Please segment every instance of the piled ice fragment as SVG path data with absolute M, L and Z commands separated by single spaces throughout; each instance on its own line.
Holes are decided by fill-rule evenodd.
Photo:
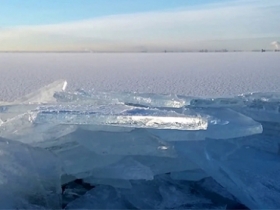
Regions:
M 280 93 L 257 93 L 245 94 L 231 98 L 219 98 L 211 99 L 171 95 L 105 92 L 78 90 L 74 92 L 66 92 L 67 81 L 59 80 L 13 102 L 0 103 L 0 209 L 26 208 L 39 209 L 172 209 L 220 209 L 243 208 L 259 209 L 280 208 Z

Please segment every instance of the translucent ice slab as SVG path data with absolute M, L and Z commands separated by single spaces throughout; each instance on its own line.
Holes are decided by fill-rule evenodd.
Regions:
M 125 202 L 122 198 L 120 194 L 112 187 L 108 186 L 98 186 L 89 191 L 83 196 L 77 199 L 70 203 L 66 206 L 66 209 L 128 209 Z
M 99 125 L 106 125 L 139 128 L 167 129 L 188 130 L 203 130 L 207 129 L 207 121 L 202 117 L 198 115 L 191 116 L 179 114 L 175 112 L 148 108 L 139 108 L 120 104 L 118 105 L 90 106 L 79 106 L 73 105 L 63 106 L 41 107 L 40 108 L 36 117 L 33 123 L 40 124 L 44 123 L 65 124 L 73 124 L 84 125 L 88 124 Z
M 0 154 L 1 158 L 0 165 L 0 209 L 57 209 L 61 207 L 61 187 L 60 183 L 61 169 L 58 161 L 50 152 L 38 148 L 34 148 L 24 144 L 1 138 L 0 139 Z
M 153 174 L 150 168 L 139 162 L 130 157 L 126 157 L 126 158 L 107 166 L 96 168 L 90 171 L 90 174 L 89 172 L 91 178 L 102 179 L 110 179 L 131 180 L 152 180 L 153 178 Z M 107 158 L 106 156 L 103 158 Z
M 204 178 L 208 177 L 210 176 L 203 171 L 204 170 L 198 169 L 196 170 L 192 170 L 176 172 L 171 172 L 170 177 L 175 180 L 183 180 L 194 181 L 198 181 Z
M 37 114 L 36 112 L 28 112 L 23 114 L 18 115 L 0 124 L 0 136 L 6 138 L 12 139 L 23 142 L 23 143 L 32 144 L 58 138 L 72 132 L 76 130 L 76 125 L 63 125 L 47 123 L 38 125 L 34 124 L 33 120 Z
M 262 133 L 263 129 L 261 124 L 244 115 L 230 109 L 224 108 L 201 108 L 199 109 L 194 109 L 198 112 L 203 116 L 208 115 L 208 119 L 207 138 L 219 139 L 238 138 L 236 137 L 247 136 Z
M 240 201 L 251 209 L 265 209 L 278 208 L 280 204 L 279 202 L 280 190 L 279 180 L 280 174 L 280 156 L 271 154 L 248 147 L 240 147 L 230 142 L 218 140 L 208 140 L 203 142 L 178 142 L 176 146 L 178 152 L 182 155 L 184 154 L 201 167 L 205 172 L 211 176 L 224 187 Z
M 123 188 L 130 189 L 132 186 L 129 180 L 119 179 L 115 179 L 99 178 L 100 179 L 93 177 L 95 176 L 89 176 L 91 177 L 84 178 L 83 181 L 87 183 L 89 183 L 94 186 L 99 185 L 106 185 L 111 186 L 115 188 Z
M 175 95 L 170 94 L 166 94 L 140 93 L 136 93 L 126 92 L 122 93 L 114 92 L 105 92 L 91 91 L 87 92 L 82 90 L 71 93 L 56 93 L 54 97 L 56 98 L 58 102 L 79 103 L 83 104 L 88 103 L 92 104 L 121 103 L 139 105 L 150 107 L 169 107 L 178 108 L 182 107 L 186 104 L 185 100 L 179 98 Z
M 190 105 L 192 107 L 217 108 L 229 108 L 233 109 L 254 119 L 259 121 L 263 121 L 280 122 L 280 93 L 250 93 L 248 94 L 244 94 L 231 98 L 199 98 L 191 100 Z
M 122 132 L 122 128 L 118 133 L 116 129 L 114 132 L 104 131 L 90 131 L 82 129 L 78 129 L 77 131 L 67 136 L 69 141 L 75 141 L 97 154 L 104 155 L 123 155 L 125 156 L 130 155 L 157 156 L 176 157 L 176 153 L 173 147 L 173 145 L 163 141 L 156 137 L 151 134 L 144 129 L 135 129 L 131 131 L 127 132 Z
M 101 168 L 116 162 L 122 159 L 123 157 L 124 156 L 111 155 L 105 156 L 99 155 L 77 144 L 75 146 L 74 142 L 72 145 L 68 144 L 69 147 L 62 147 L 64 146 L 58 147 L 48 148 L 48 150 L 52 151 L 58 157 L 62 164 L 63 170 L 65 174 L 77 176 L 75 177 L 80 178 L 84 178 L 89 176 L 91 175 L 86 174 L 87 172 L 92 170 L 96 168 Z
M 134 208 L 141 209 L 203 209 L 201 208 L 209 209 L 212 204 L 212 202 L 201 195 L 191 193 L 191 189 L 188 183 L 182 184 L 171 179 L 167 175 L 157 176 L 154 180 L 150 181 L 132 181 L 132 189 L 120 189 L 118 190 L 124 197 Z
M 54 94 L 57 92 L 61 92 L 65 91 L 67 86 L 67 82 L 64 80 L 58 80 L 41 88 L 38 90 L 28 94 L 17 100 L 12 102 L 0 102 L 0 120 L 5 121 L 16 116 L 27 112 L 36 108 L 38 104 L 53 103 L 57 102 L 56 101 L 55 97 L 54 99 Z
M 35 103 L 49 103 L 54 102 L 57 100 L 54 98 L 54 94 L 57 92 L 65 91 L 67 86 L 67 81 L 63 80 L 59 80 L 43 87 L 36 91 L 26 95 L 19 99 L 14 102 L 19 104 L 22 103 L 34 104 Z

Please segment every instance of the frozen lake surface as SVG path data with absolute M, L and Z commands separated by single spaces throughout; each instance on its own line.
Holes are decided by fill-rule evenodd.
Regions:
M 78 88 L 102 90 L 129 91 L 163 93 L 172 93 L 197 96 L 230 96 L 246 92 L 261 91 L 261 92 L 272 91 L 276 91 L 280 92 L 280 53 L 252 53 L 245 52 L 241 53 L 122 53 L 118 54 L 114 53 L 14 53 L 0 53 L 0 73 L 1 77 L 0 90 L 0 100 L 12 100 L 58 79 L 66 79 L 70 84 L 69 89 L 72 90 Z

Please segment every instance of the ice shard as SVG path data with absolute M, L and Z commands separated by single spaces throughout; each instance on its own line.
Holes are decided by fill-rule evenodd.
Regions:
M 119 161 L 107 166 L 96 168 L 90 171 L 90 174 L 89 172 L 91 178 L 104 179 L 111 179 L 130 180 L 152 180 L 153 178 L 153 174 L 149 167 L 148 167 L 133 159 L 133 158 L 128 157 Z
M 238 96 L 230 98 L 203 98 L 191 99 L 189 107 L 212 108 L 230 108 L 250 117 L 257 121 L 276 122 L 280 122 L 280 94 L 271 92 L 272 93 L 256 93 L 242 94 Z
M 138 93 L 126 92 L 122 93 L 116 92 L 111 92 L 89 91 L 88 92 L 81 90 L 79 90 L 73 93 L 66 93 L 68 92 L 62 93 L 60 92 L 55 94 L 55 98 L 56 98 L 58 102 L 76 103 L 80 103 L 85 104 L 85 103 L 96 104 L 101 104 L 112 103 L 110 104 L 119 103 L 132 104 L 136 106 L 159 107 L 169 107 L 178 108 L 183 107 L 187 103 L 182 99 L 175 95 L 169 94 L 165 94 L 143 93 Z
M 280 204 L 279 202 L 280 190 L 279 181 L 280 173 L 280 156 L 275 155 L 253 149 L 249 147 L 240 147 L 230 142 L 218 140 L 208 140 L 204 142 L 178 142 L 177 147 L 179 152 L 183 153 L 196 163 L 208 174 L 223 186 L 241 202 L 252 209 L 261 209 L 278 208 Z M 179 148 L 185 148 L 183 150 Z
M 133 156 L 133 158 L 142 164 L 149 167 L 150 168 L 154 175 L 159 175 L 167 173 L 174 172 L 189 170 L 195 170 L 199 169 L 199 166 L 189 159 L 190 158 L 184 157 L 173 158 L 165 157 L 156 157 L 150 156 L 152 157 L 144 156 Z
M 208 199 L 201 195 L 195 194 L 197 195 L 192 194 L 190 185 L 187 183 L 182 183 L 172 180 L 165 175 L 161 176 L 156 176 L 155 180 L 149 181 L 132 181 L 132 189 L 117 189 L 124 197 L 134 208 L 141 209 L 184 209 L 207 208 L 211 208 L 212 202 Z
M 120 179 L 116 179 L 100 178 L 95 178 L 94 176 L 90 176 L 83 179 L 83 181 L 90 184 L 94 186 L 99 185 L 106 185 L 111 186 L 115 188 L 123 188 L 128 189 L 132 188 L 132 186 L 129 180 Z
M 52 151 L 58 157 L 62 164 L 63 170 L 65 174 L 72 175 L 76 176 L 78 178 L 82 178 L 90 176 L 87 172 L 91 171 L 96 168 L 100 168 L 111 164 L 114 163 L 123 158 L 123 156 L 119 156 L 115 155 L 107 156 L 99 155 L 83 147 L 78 144 L 73 143 L 71 146 L 68 144 L 69 148 L 63 146 L 59 147 L 48 148 L 48 150 Z
M 165 142 L 154 136 L 148 132 L 144 129 L 135 129 L 131 131 L 127 132 L 119 132 L 97 131 L 91 131 L 80 129 L 67 136 L 68 138 L 78 142 L 85 147 L 90 150 L 97 154 L 104 155 L 122 155 L 126 156 L 131 155 L 154 156 L 172 157 L 176 157 L 176 152 L 174 149 L 172 144 Z
M 57 92 L 65 91 L 67 86 L 67 81 L 63 80 L 60 80 L 56 81 L 43 87 L 36 91 L 26 95 L 19 99 L 14 102 L 16 105 L 16 103 L 20 104 L 24 104 L 45 103 L 49 103 L 56 102 L 56 99 L 54 98 L 54 94 Z
M 128 207 L 125 202 L 122 198 L 120 194 L 112 187 L 108 186 L 98 186 L 89 191 L 83 196 L 75 200 L 67 205 L 65 209 L 128 209 Z
M 245 136 L 250 136 L 250 135 L 262 133 L 263 129 L 261 124 L 244 115 L 230 109 L 224 108 L 203 108 L 198 111 L 202 116 L 207 115 L 209 116 L 208 121 L 208 125 L 206 137 L 214 139 L 224 139 L 235 138 Z
M 96 125 L 104 125 L 140 128 L 166 129 L 189 130 L 203 130 L 207 129 L 207 121 L 202 117 L 198 115 L 192 116 L 185 115 L 170 111 L 147 108 L 141 108 L 119 104 L 117 105 L 90 106 L 70 106 L 72 105 L 62 106 L 40 107 L 37 115 L 33 122 L 37 124 L 47 123 L 62 124 L 70 124 L 85 125 L 89 124 Z
M 19 99 L 16 100 L 12 102 L 0 102 L 0 118 L 3 122 L 18 115 L 23 114 L 31 110 L 34 110 L 38 105 L 39 104 L 51 103 L 55 103 L 56 99 L 54 98 L 54 94 L 57 92 L 61 92 L 66 90 L 67 85 L 67 81 L 63 80 L 59 80 L 45 86 L 34 92 L 28 94 Z
M 209 177 L 209 175 L 202 170 L 201 169 L 198 169 L 194 170 L 183 171 L 175 172 L 171 172 L 170 177 L 175 180 L 181 180 L 194 181 L 198 181 L 204 178 Z
M 0 136 L 6 138 L 13 139 L 19 141 L 23 143 L 31 144 L 35 144 L 39 142 L 43 142 L 49 140 L 56 139 L 69 133 L 71 133 L 77 129 L 75 125 L 64 125 L 47 123 L 38 125 L 34 124 L 34 120 L 37 116 L 37 112 L 30 112 L 32 111 L 26 113 L 18 115 L 0 124 Z
M 3 209 L 57 209 L 61 207 L 61 187 L 60 182 L 61 170 L 58 160 L 50 153 L 42 149 L 34 148 L 24 144 L 6 139 L 0 138 L 0 154 L 1 158 L 0 165 L 0 208 Z

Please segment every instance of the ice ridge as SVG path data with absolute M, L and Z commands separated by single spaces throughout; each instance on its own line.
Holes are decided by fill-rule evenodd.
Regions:
M 66 91 L 67 81 L 59 80 L 21 98 L 13 102 L 0 102 L 0 209 L 173 209 L 233 209 L 238 208 L 265 209 L 280 208 L 280 139 L 280 93 L 250 93 L 227 98 L 199 98 L 168 94 L 86 91 L 81 89 L 73 92 Z

